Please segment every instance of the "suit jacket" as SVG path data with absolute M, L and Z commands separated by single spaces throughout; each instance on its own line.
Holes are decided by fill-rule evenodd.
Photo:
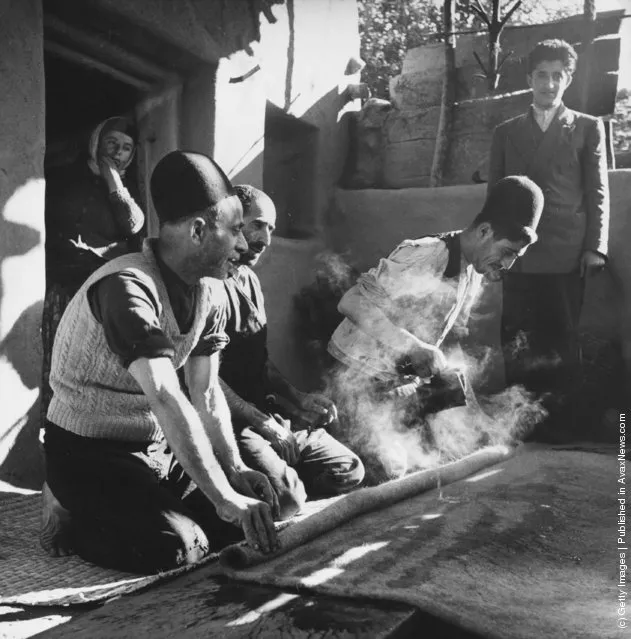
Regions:
M 539 239 L 514 266 L 515 271 L 527 273 L 566 273 L 577 269 L 582 251 L 589 249 L 607 256 L 609 221 L 609 192 L 604 128 L 602 122 L 597 118 L 571 110 L 561 105 L 547 131 L 543 135 L 534 118 L 532 108 L 526 113 L 504 122 L 495 129 L 491 150 L 488 187 L 507 175 L 526 175 L 541 187 L 545 196 L 544 209 L 537 231 Z

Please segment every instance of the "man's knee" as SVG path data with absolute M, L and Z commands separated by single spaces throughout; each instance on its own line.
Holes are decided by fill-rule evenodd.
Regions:
M 365 469 L 363 464 L 359 457 L 353 453 L 350 453 L 347 458 L 329 470 L 330 479 L 328 479 L 329 489 L 332 494 L 342 494 L 350 491 L 356 488 L 363 482 L 365 475 Z
M 72 536 L 74 548 L 79 556 L 89 562 L 106 568 L 141 574 L 152 574 L 173 569 L 198 562 L 209 553 L 209 541 L 201 527 L 189 517 L 181 513 L 171 510 L 162 512 L 160 516 L 151 513 L 135 518 L 121 517 L 105 522 L 79 518 L 73 522 Z
M 167 538 L 172 536 L 173 544 L 165 544 L 165 558 L 173 564 L 173 568 L 198 562 L 210 552 L 210 545 L 206 534 L 198 524 L 187 516 L 175 511 L 166 511 L 164 516 L 168 523 L 169 528 L 163 532 Z
M 343 494 L 351 491 L 356 488 L 364 481 L 365 471 L 364 465 L 358 456 L 349 451 L 347 455 L 333 463 L 329 463 L 318 472 L 313 474 L 309 481 L 309 493 L 314 496 L 327 496 Z

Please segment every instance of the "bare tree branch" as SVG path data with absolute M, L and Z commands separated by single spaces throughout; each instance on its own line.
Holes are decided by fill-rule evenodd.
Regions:
M 502 27 L 506 24 L 513 14 L 522 4 L 523 0 L 517 0 L 513 6 L 500 21 Z
M 470 10 L 474 13 L 488 26 L 490 26 L 491 22 L 489 17 L 484 9 L 481 5 L 479 0 L 472 0 L 470 7 Z
M 497 71 L 499 72 L 504 64 L 511 55 L 514 52 L 511 50 L 509 51 L 503 55 L 502 59 L 498 62 Z
M 484 64 L 478 54 L 474 50 L 473 54 L 477 62 L 481 68 L 484 74 L 484 78 L 488 78 L 488 72 L 485 65 Z

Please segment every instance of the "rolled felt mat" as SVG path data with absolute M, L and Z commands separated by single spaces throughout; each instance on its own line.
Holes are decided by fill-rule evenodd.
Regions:
M 442 486 L 467 477 L 485 468 L 510 458 L 515 452 L 516 448 L 507 446 L 494 446 L 481 449 L 461 459 L 439 467 L 415 472 L 397 480 L 393 480 L 377 486 L 359 489 L 339 499 L 322 510 L 279 531 L 280 548 L 274 553 L 265 554 L 244 543 L 229 546 L 220 551 L 219 560 L 221 565 L 227 573 L 268 561 L 321 535 L 362 514 L 385 507 L 436 487 L 439 481 Z

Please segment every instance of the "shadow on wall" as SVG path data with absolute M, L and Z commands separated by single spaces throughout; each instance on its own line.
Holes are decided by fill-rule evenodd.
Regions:
M 0 478 L 8 481 L 14 485 L 27 488 L 39 489 L 44 480 L 44 460 L 39 440 L 40 422 L 40 401 L 38 396 L 25 415 L 9 426 L 6 431 L 0 433 Z M 23 385 L 30 390 L 38 389 L 41 381 L 41 359 L 42 355 L 40 333 L 43 302 L 40 301 L 25 310 L 20 316 L 9 333 L 0 345 L 0 358 L 6 358 L 8 362 L 17 373 Z M 25 344 L 29 344 L 31 352 L 25 358 Z M 37 336 L 36 344 L 32 344 L 33 336 Z
M 43 458 L 39 441 L 39 399 L 36 399 L 26 413 L 0 433 L 0 479 L 8 480 L 13 484 L 31 488 L 39 488 L 43 480 Z M 14 371 L 23 386 L 29 390 L 39 389 L 41 373 L 41 346 L 40 331 L 43 302 L 39 301 L 24 310 L 0 343 L 0 367 L 9 369 L 3 377 L 3 385 L 8 384 L 3 390 L 5 399 L 12 397 L 11 386 Z M 0 217 L 0 273 L 4 262 L 9 258 L 24 255 L 41 244 L 41 233 L 31 227 L 13 222 Z M 6 303 L 5 290 L 0 278 L 0 303 Z

